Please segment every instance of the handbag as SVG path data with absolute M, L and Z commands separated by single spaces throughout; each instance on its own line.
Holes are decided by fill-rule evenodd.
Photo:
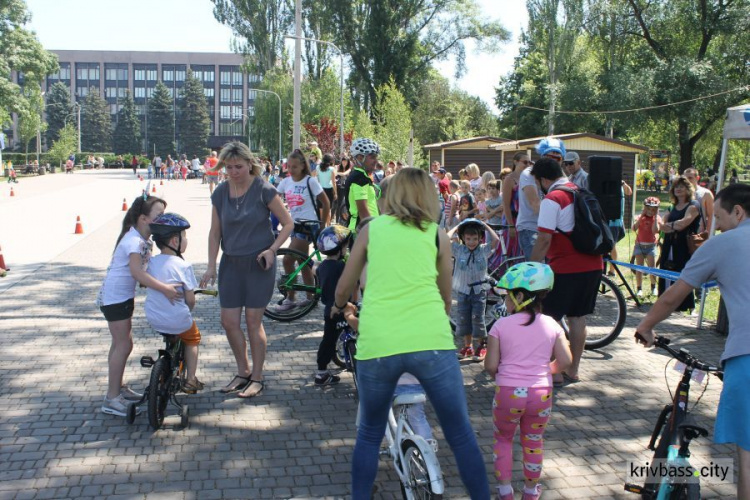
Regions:
M 704 231 L 687 235 L 687 241 L 688 251 L 690 255 L 693 255 L 702 244 L 707 240 L 709 236 L 709 232 L 705 229 Z M 702 212 L 702 208 L 699 208 L 704 228 L 707 227 L 705 219 Z

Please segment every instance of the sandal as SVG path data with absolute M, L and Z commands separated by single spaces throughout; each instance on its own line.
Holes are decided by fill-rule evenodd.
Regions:
M 183 393 L 188 394 L 194 394 L 203 389 L 205 385 L 196 378 L 195 382 L 187 382 L 183 383 L 181 389 Z
M 224 387 L 220 389 L 220 392 L 226 394 L 244 390 L 251 382 L 250 376 L 245 377 L 239 375 L 235 375 L 233 379 Z M 242 382 L 236 385 L 233 385 L 237 379 L 240 379 Z
M 567 373 L 563 372 L 563 378 L 566 384 L 574 384 L 580 382 L 580 378 L 576 376 L 576 377 L 569 376 Z
M 240 392 L 238 395 L 239 398 L 246 399 L 252 398 L 260 395 L 262 391 L 263 391 L 265 386 L 264 381 L 250 380 L 246 387 L 244 388 L 246 389 L 254 384 L 260 384 L 260 389 L 256 392 L 252 394 L 248 395 L 244 395 L 243 396 L 244 392 Z

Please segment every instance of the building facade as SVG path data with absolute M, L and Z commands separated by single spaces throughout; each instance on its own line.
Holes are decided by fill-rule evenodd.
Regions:
M 62 82 L 69 88 L 72 101 L 81 102 L 93 86 L 109 104 L 113 127 L 117 121 L 127 90 L 132 94 L 141 122 L 144 150 L 153 153 L 147 135 L 147 105 L 159 80 L 166 85 L 176 105 L 185 82 L 188 68 L 202 82 L 211 121 L 209 147 L 215 149 L 232 140 L 248 141 L 246 135 L 248 121 L 253 122 L 256 93 L 253 89 L 261 82 L 257 75 L 248 74 L 242 71 L 243 56 L 232 53 L 205 53 L 51 50 L 58 56 L 60 69 L 57 73 L 49 76 L 43 85 L 43 92 L 57 82 Z M 14 119 L 12 132 L 13 144 L 19 143 L 17 123 Z

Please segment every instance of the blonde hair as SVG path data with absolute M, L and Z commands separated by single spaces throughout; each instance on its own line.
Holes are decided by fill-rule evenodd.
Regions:
M 396 173 L 389 181 L 385 202 L 384 212 L 397 218 L 402 224 L 415 226 L 424 232 L 429 224 L 438 220 L 440 213 L 440 208 L 433 181 L 424 170 L 413 168 L 407 168 Z
M 488 171 L 481 175 L 481 185 L 486 189 L 490 182 L 495 180 L 495 176 L 494 175 L 491 171 Z
M 456 191 L 458 191 L 460 187 L 460 185 L 459 181 L 453 180 L 451 180 L 449 185 L 451 190 Z
M 233 141 L 224 145 L 218 157 L 218 162 L 216 167 L 216 171 L 223 167 L 227 159 L 241 159 L 247 162 L 250 167 L 250 173 L 256 176 L 262 176 L 263 168 L 260 161 L 251 151 L 248 146 L 243 143 L 237 141 Z
M 472 164 L 467 165 L 465 169 L 467 175 L 470 179 L 479 177 L 480 175 L 480 170 L 478 165 L 474 163 L 470 163 Z
M 459 187 L 468 190 L 466 191 L 470 190 L 471 186 L 470 182 L 467 180 L 461 180 L 459 183 Z

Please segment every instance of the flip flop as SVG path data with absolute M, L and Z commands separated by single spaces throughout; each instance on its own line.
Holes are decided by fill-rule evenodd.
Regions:
M 568 373 L 563 372 L 563 378 L 566 383 L 570 384 L 574 384 L 580 382 L 580 378 L 578 377 L 572 377 L 567 374 Z
M 250 386 L 254 383 L 260 384 L 261 388 L 256 392 L 254 394 L 248 395 L 243 395 L 242 392 L 238 393 L 237 398 L 247 399 L 259 396 L 263 391 L 265 386 L 264 381 L 250 380 L 245 389 Z
M 251 382 L 250 376 L 244 377 L 239 375 L 235 375 L 228 385 L 220 389 L 220 392 L 226 394 L 232 393 L 244 390 Z M 237 378 L 245 382 L 241 383 L 235 386 L 233 384 Z

